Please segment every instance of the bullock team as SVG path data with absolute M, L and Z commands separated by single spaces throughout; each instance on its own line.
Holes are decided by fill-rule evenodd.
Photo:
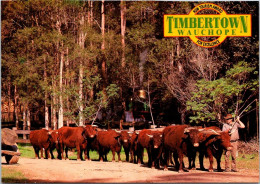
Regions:
M 169 163 L 174 161 L 175 168 L 180 172 L 183 172 L 184 164 L 183 159 L 184 155 L 188 157 L 189 163 L 189 169 L 195 169 L 195 160 L 197 152 L 199 153 L 200 170 L 205 170 L 203 163 L 203 160 L 205 156 L 209 158 L 210 165 L 208 171 L 213 172 L 213 157 L 215 157 L 217 164 L 217 170 L 221 170 L 220 162 L 223 151 L 231 149 L 230 138 L 228 131 L 222 131 L 217 127 L 209 127 L 205 128 L 197 127 L 190 127 L 186 125 L 174 125 L 168 126 L 163 129 L 149 129 L 137 130 L 133 132 L 112 130 L 103 130 L 87 124 L 85 127 L 63 127 L 57 130 L 49 131 L 45 129 L 31 131 L 30 136 L 30 140 L 35 152 L 36 157 L 40 158 L 39 151 L 41 151 L 41 156 L 43 159 L 43 150 L 45 150 L 45 159 L 51 158 L 54 159 L 53 150 L 56 148 L 58 154 L 57 159 L 68 159 L 68 149 L 77 148 L 77 160 L 84 160 L 82 155 L 84 151 L 85 160 L 90 160 L 89 153 L 90 150 L 94 150 L 98 152 L 100 161 L 107 161 L 107 153 L 111 150 L 113 155 L 112 162 L 115 162 L 115 153 L 117 153 L 119 163 L 121 160 L 120 155 L 121 147 L 123 147 L 126 155 L 126 161 L 129 161 L 129 154 L 131 163 L 144 164 L 143 160 L 144 150 L 146 148 L 148 155 L 148 166 L 152 168 L 160 168 L 160 164 L 164 166 L 164 170 L 168 170 Z

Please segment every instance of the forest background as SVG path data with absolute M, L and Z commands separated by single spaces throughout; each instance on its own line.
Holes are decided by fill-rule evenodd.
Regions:
M 203 48 L 196 45 L 188 38 L 183 37 L 171 38 L 163 38 L 163 14 L 188 14 L 199 2 L 122 1 L 84 1 L 62 0 L 36 0 L 18 1 L 1 2 L 1 102 L 2 122 L 14 122 L 17 128 L 29 129 L 43 127 L 56 129 L 73 123 L 77 126 L 98 121 L 97 115 L 102 113 L 101 124 L 111 124 L 122 119 L 125 111 L 132 111 L 136 117 L 143 111 L 149 112 L 148 120 L 155 124 L 174 124 L 209 125 L 213 122 L 220 125 L 226 113 L 232 113 L 234 117 L 239 116 L 246 125 L 246 129 L 242 133 L 242 139 L 247 140 L 258 135 L 259 57 L 259 2 L 213 2 L 221 7 L 229 14 L 252 14 L 252 37 L 230 37 L 217 47 L 211 48 Z M 216 13 L 209 10 L 205 10 L 200 13 Z M 145 99 L 140 96 L 141 90 L 145 93 Z

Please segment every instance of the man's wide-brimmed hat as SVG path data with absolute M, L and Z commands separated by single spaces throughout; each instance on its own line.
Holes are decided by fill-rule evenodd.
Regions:
M 224 120 L 232 119 L 232 117 L 233 119 L 232 114 L 227 114 L 224 118 L 226 119 Z

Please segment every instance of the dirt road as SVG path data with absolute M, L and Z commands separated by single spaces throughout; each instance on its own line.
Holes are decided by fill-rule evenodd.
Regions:
M 52 160 L 20 158 L 19 164 L 13 165 L 5 165 L 2 158 L 2 167 L 12 168 L 21 172 L 29 179 L 29 182 L 52 182 L 50 183 L 59 182 L 77 182 L 92 183 L 96 182 L 101 183 L 136 182 L 175 183 L 182 183 L 186 182 L 193 183 L 201 183 L 206 182 L 211 183 L 218 182 L 222 183 L 233 182 L 259 182 L 259 175 L 258 171 L 250 171 L 241 169 L 240 172 L 234 173 L 216 172 L 210 173 L 206 171 L 194 170 L 188 172 L 180 173 L 176 172 L 173 168 L 169 168 L 169 171 L 165 171 L 161 168 L 160 170 L 125 162 L 118 163 L 93 161 L 59 160 Z

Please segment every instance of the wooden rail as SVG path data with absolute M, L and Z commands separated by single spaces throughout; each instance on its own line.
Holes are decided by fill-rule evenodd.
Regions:
M 16 127 L 13 127 L 13 129 L 16 133 L 17 134 L 22 134 L 23 135 L 23 139 L 19 139 L 19 138 L 15 141 L 18 143 L 30 143 L 30 140 L 26 138 L 26 135 L 29 135 L 31 131 L 29 130 L 17 130 Z

